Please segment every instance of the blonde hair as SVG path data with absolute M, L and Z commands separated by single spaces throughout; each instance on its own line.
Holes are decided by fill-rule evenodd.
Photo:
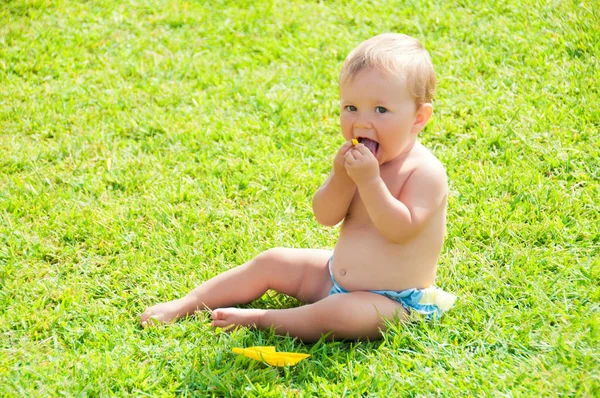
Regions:
M 404 77 L 407 82 L 408 89 L 418 106 L 433 101 L 436 83 L 435 73 L 429 53 L 418 40 L 404 34 L 384 33 L 371 38 L 363 42 L 347 56 L 340 74 L 340 83 L 349 78 L 353 78 L 362 70 L 371 68 L 388 75 Z

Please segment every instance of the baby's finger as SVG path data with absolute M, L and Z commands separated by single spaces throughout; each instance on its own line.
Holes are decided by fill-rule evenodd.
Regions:
M 354 157 L 358 160 L 362 159 L 364 155 L 364 153 L 360 150 L 355 147 L 353 151 L 352 152 Z M 368 149 L 367 150 L 368 152 Z
M 346 162 L 348 162 L 353 163 L 356 159 L 354 155 L 354 151 L 353 150 L 349 150 L 351 151 L 346 152 L 345 156 Z
M 352 148 L 353 148 L 352 142 L 351 141 L 347 141 L 342 145 L 341 150 L 345 153 Z
M 347 153 L 350 148 L 352 148 L 352 144 L 349 140 L 348 142 L 346 142 L 340 147 L 338 151 L 338 155 L 343 155 Z
M 362 155 L 368 156 L 371 152 L 364 144 L 360 143 L 353 148 Z
M 351 163 L 347 161 L 344 164 L 344 166 L 347 171 L 353 168 L 354 167 L 353 163 Z

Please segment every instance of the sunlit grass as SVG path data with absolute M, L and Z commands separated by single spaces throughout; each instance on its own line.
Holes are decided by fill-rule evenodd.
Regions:
M 599 395 L 600 207 L 600 97 L 600 18 L 594 2 L 359 2 L 97 1 L 83 2 L 18 0 L 0 3 L 0 389 L 5 395 L 101 395 L 336 396 L 468 395 L 593 396 Z M 230 334 L 215 334 L 203 314 L 148 332 L 138 326 L 137 317 L 148 305 L 183 295 L 201 281 L 275 246 L 331 248 L 337 232 L 317 225 L 310 207 L 311 196 L 328 174 L 335 149 L 342 143 L 337 120 L 337 77 L 345 55 L 362 40 L 388 30 L 419 37 L 431 52 L 439 79 L 434 117 L 421 138 L 446 165 L 451 185 L 447 238 L 436 283 L 459 296 L 458 305 L 439 322 L 394 325 L 380 342 L 303 344 L 268 332 L 243 330 Z M 279 351 L 309 352 L 313 356 L 290 369 L 277 369 L 231 354 L 231 347 L 274 344 Z M 291 299 L 269 293 L 255 304 L 269 309 L 297 304 Z

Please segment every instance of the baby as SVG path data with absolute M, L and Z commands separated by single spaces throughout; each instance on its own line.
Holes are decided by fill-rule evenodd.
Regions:
M 386 327 L 386 318 L 405 320 L 410 312 L 438 317 L 453 304 L 455 297 L 433 286 L 445 233 L 448 186 L 444 167 L 433 154 L 419 143 L 417 137 L 432 115 L 432 102 L 436 80 L 429 54 L 416 39 L 400 34 L 381 34 L 362 43 L 347 56 L 340 77 L 340 114 L 341 131 L 345 141 L 335 156 L 331 173 L 315 194 L 312 203 L 316 221 L 326 226 L 334 226 L 342 221 L 340 235 L 333 251 L 327 250 L 279 248 L 267 250 L 241 266 L 229 270 L 203 283 L 183 298 L 149 307 L 140 317 L 143 328 L 154 322 L 169 322 L 200 310 L 212 310 L 212 326 L 224 328 L 246 326 L 264 329 L 272 328 L 278 334 L 297 337 L 305 341 L 315 341 L 323 337 L 343 339 L 378 338 Z M 259 298 L 268 288 L 295 297 L 307 305 L 289 309 L 251 309 L 229 308 Z

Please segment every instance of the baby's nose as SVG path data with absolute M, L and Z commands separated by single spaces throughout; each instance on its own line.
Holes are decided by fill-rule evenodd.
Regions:
M 368 119 L 358 118 L 354 124 L 355 129 L 371 129 L 372 127 L 372 125 Z

